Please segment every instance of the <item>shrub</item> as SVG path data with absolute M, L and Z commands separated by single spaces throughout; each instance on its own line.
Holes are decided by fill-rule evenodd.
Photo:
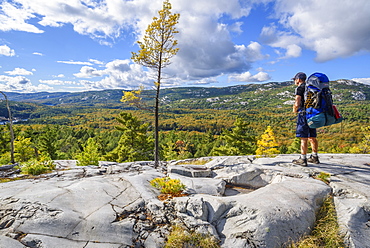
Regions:
M 92 165 L 97 166 L 99 165 L 99 161 L 100 155 L 98 149 L 98 145 L 96 141 L 92 138 L 89 138 L 86 145 L 83 147 L 83 151 L 79 154 L 76 155 L 77 163 L 78 166 L 85 166 Z
M 10 163 L 10 152 L 7 152 L 3 154 L 0 156 L 0 165 L 5 165 Z
M 163 177 L 165 178 L 156 178 L 150 181 L 150 184 L 154 187 L 158 189 L 159 189 L 162 194 L 169 194 L 174 195 L 174 196 L 182 193 L 185 189 L 185 185 L 181 183 L 182 182 L 178 179 L 172 179 L 168 177 Z
M 48 156 L 44 155 L 40 155 L 39 159 L 37 160 L 32 160 L 21 164 L 21 173 L 24 174 L 34 175 L 38 175 L 50 172 L 54 169 L 55 169 L 55 165 L 51 159 Z
M 189 247 L 210 248 L 219 248 L 220 246 L 218 240 L 209 234 L 205 234 L 199 233 L 192 231 L 188 231 L 185 229 L 179 226 L 174 226 L 172 231 L 171 232 L 168 237 L 168 241 L 164 247 L 167 248 Z

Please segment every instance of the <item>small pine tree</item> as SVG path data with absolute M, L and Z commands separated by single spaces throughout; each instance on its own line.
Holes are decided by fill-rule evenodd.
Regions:
M 234 128 L 231 129 L 231 131 L 227 130 L 224 130 L 220 138 L 223 142 L 223 145 L 220 146 L 213 149 L 212 154 L 218 156 L 223 155 L 227 156 L 240 155 L 246 155 L 253 154 L 255 150 L 255 138 L 249 134 L 251 131 L 249 127 L 249 123 L 245 122 L 241 118 L 237 118 L 234 124 Z
M 201 157 L 205 157 L 209 156 L 214 146 L 216 140 L 212 131 L 210 130 L 208 130 L 204 136 L 197 145 L 196 148 L 196 152 L 194 155 L 195 158 Z
M 84 146 L 83 150 L 80 154 L 76 155 L 76 159 L 78 160 L 77 164 L 80 166 L 96 165 L 97 166 L 99 165 L 99 161 L 100 155 L 98 151 L 98 145 L 94 138 L 89 138 L 87 142 L 86 146 Z
M 261 135 L 261 139 L 257 141 L 257 145 L 258 147 L 256 151 L 256 155 L 259 157 L 266 156 L 272 156 L 275 154 L 279 154 L 279 150 L 277 149 L 278 145 L 273 131 L 271 127 L 269 126 L 268 126 L 264 133 Z
M 287 153 L 289 154 L 300 153 L 300 146 L 301 142 L 299 137 L 298 139 L 297 136 L 292 143 L 288 147 Z
M 165 161 L 168 161 L 177 159 L 178 153 L 177 155 L 176 146 L 174 142 L 168 142 L 166 143 L 161 145 L 162 149 L 161 152 L 163 157 Z
M 39 150 L 42 153 L 46 153 L 52 159 L 57 159 L 57 151 L 59 150 L 57 146 L 57 129 L 55 126 L 51 126 L 47 125 L 41 132 L 41 134 L 38 138 L 38 142 L 37 142 Z
M 122 134 L 117 147 L 104 158 L 118 162 L 128 162 L 148 160 L 152 159 L 153 151 L 153 139 L 151 135 L 148 131 L 149 125 L 148 123 L 143 123 L 137 118 L 133 116 L 129 113 L 120 113 L 120 117 L 115 119 L 122 125 L 120 126 L 116 126 L 116 129 L 122 132 Z

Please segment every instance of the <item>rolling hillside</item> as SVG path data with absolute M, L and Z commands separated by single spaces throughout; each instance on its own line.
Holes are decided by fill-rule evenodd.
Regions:
M 258 115 L 259 112 L 267 109 L 275 113 L 283 113 L 290 110 L 294 96 L 294 85 L 290 82 L 282 82 L 280 83 L 272 82 L 263 84 L 251 84 L 217 88 L 195 87 L 170 88 L 161 90 L 161 109 L 163 113 L 185 113 L 191 110 L 208 110 L 212 109 L 216 110 L 245 111 Z M 122 95 L 122 90 L 106 90 L 102 91 L 92 91 L 76 93 L 48 93 L 44 92 L 38 93 L 6 93 L 10 101 L 13 116 L 22 119 L 28 119 L 43 118 L 61 115 L 73 115 L 79 112 L 90 112 L 99 109 L 115 109 L 119 110 L 128 109 L 133 109 L 120 102 Z M 348 109 L 361 109 L 368 110 L 370 105 L 370 85 L 361 84 L 350 80 L 339 80 L 330 83 L 334 98 L 334 102 L 343 112 L 348 112 L 346 118 L 356 118 L 353 111 Z M 7 117 L 7 112 L 3 99 L 0 103 L 0 116 Z M 144 91 L 144 95 L 153 96 L 154 91 Z M 146 101 L 151 101 L 148 97 Z

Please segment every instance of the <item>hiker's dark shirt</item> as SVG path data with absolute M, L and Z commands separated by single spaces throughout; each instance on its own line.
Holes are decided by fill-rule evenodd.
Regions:
M 304 107 L 304 99 L 305 87 L 305 83 L 303 83 L 299 85 L 295 90 L 295 95 L 297 95 L 301 96 L 301 102 L 299 106 L 299 110 L 302 110 Z

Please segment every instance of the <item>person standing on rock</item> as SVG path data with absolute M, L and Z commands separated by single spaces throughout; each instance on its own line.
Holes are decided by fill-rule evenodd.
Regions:
M 307 77 L 305 73 L 299 71 L 292 79 L 297 87 L 295 90 L 295 101 L 293 107 L 293 112 L 298 114 L 296 129 L 296 137 L 299 137 L 301 140 L 301 146 L 300 144 L 301 154 L 298 159 L 291 161 L 295 164 L 303 166 L 307 166 L 307 162 L 319 164 L 318 151 L 318 147 L 317 134 L 316 129 L 309 128 L 305 114 L 304 108 L 304 104 L 305 82 Z M 308 141 L 310 142 L 312 150 L 312 154 L 307 160 Z

